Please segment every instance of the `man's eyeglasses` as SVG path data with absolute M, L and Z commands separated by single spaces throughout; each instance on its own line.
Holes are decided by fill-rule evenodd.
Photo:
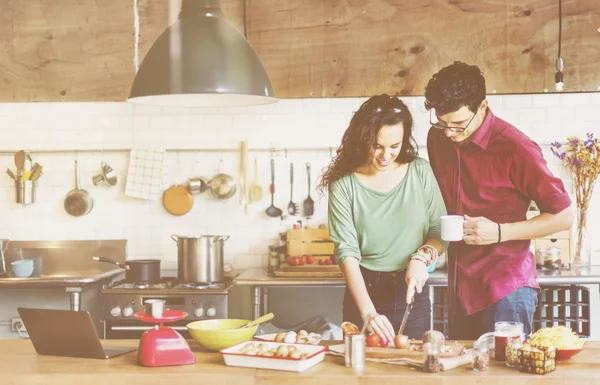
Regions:
M 437 129 L 444 130 L 449 130 L 453 132 L 464 132 L 468 127 L 470 125 L 474 118 L 477 114 L 477 112 L 473 114 L 472 118 L 469 121 L 465 127 L 460 127 L 446 126 L 439 124 L 437 117 L 433 111 L 433 110 L 434 109 L 430 110 L 430 125 Z

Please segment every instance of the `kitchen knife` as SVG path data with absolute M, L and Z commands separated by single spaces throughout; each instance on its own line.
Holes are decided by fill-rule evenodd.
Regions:
M 411 303 L 407 305 L 398 333 L 398 335 L 401 335 L 403 332 L 405 328 L 408 318 L 409 314 L 413 307 L 413 303 Z

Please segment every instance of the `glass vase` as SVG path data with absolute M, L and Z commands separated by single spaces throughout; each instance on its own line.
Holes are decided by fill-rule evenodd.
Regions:
M 587 211 L 578 208 L 577 213 L 577 228 L 575 236 L 575 253 L 572 265 L 575 267 L 589 267 L 591 264 L 591 258 L 592 250 L 590 237 L 588 236 L 587 225 Z

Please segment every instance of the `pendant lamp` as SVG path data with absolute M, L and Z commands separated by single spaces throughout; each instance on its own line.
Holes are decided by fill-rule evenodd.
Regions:
M 133 103 L 163 106 L 245 106 L 267 104 L 276 102 L 271 82 L 256 52 L 246 39 L 227 19 L 221 9 L 219 0 L 183 0 L 178 20 L 163 32 L 153 45 L 143 60 L 135 77 L 128 100 Z

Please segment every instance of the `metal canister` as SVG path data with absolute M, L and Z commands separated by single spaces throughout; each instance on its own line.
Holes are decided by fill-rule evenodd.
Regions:
M 345 342 L 345 366 L 355 368 L 363 368 L 365 365 L 365 334 L 345 334 L 344 340 Z

